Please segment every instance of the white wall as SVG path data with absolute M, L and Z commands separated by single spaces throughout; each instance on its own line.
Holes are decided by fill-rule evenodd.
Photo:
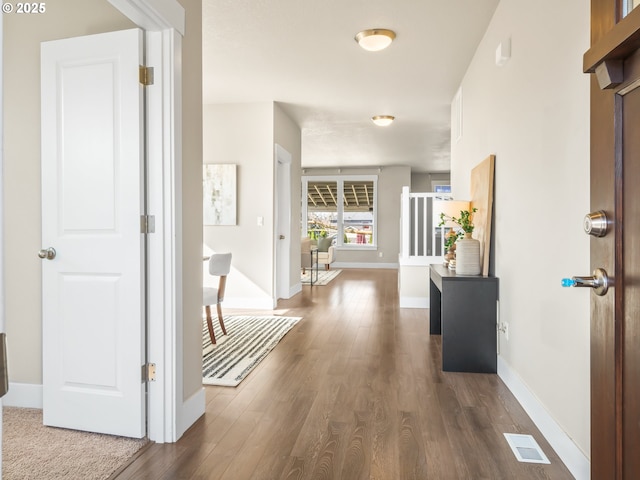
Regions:
M 204 150 L 203 163 L 229 163 L 237 165 L 237 226 L 204 226 L 204 244 L 212 250 L 219 252 L 229 251 L 233 253 L 232 270 L 227 283 L 225 301 L 227 307 L 241 306 L 247 308 L 274 308 L 273 300 L 275 295 L 273 254 L 274 240 L 275 169 L 274 144 L 278 143 L 292 154 L 291 180 L 292 184 L 292 238 L 299 232 L 300 172 L 300 130 L 281 108 L 272 102 L 240 104 L 210 105 L 204 106 Z M 299 283 L 299 255 L 292 255 L 292 282 Z M 299 245 L 292 241 L 292 248 L 299 252 Z M 263 226 L 258 225 L 258 217 L 263 218 Z M 210 281 L 205 275 L 205 282 Z
M 248 297 L 257 302 L 270 303 L 272 297 L 273 269 L 272 259 L 273 251 L 273 189 L 274 179 L 273 156 L 273 102 L 225 105 L 205 105 L 204 110 L 204 134 L 203 163 L 237 164 L 237 226 L 204 226 L 204 244 L 215 252 L 229 252 L 233 253 L 232 270 L 227 285 L 225 304 L 231 306 L 236 298 Z M 263 227 L 257 224 L 258 217 L 263 217 Z
M 517 0 L 502 0 L 462 82 L 463 136 L 459 142 L 452 141 L 452 185 L 454 196 L 469 197 L 470 170 L 490 154 L 496 154 L 495 201 L 496 276 L 500 278 L 500 320 L 509 323 L 509 341 L 500 336 L 500 359 L 513 370 L 542 406 L 588 458 L 590 450 L 589 291 L 560 288 L 561 277 L 589 273 L 589 239 L 582 231 L 581 222 L 589 207 L 589 77 L 581 73 L 582 56 L 589 46 L 589 3 L 581 0 L 524 2 Z M 499 67 L 494 63 L 496 46 L 511 37 L 513 55 L 506 65 Z

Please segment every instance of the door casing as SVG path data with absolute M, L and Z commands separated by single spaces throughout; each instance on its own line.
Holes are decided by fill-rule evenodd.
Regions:
M 0 333 L 5 333 L 5 314 L 4 291 L 4 255 L 1 253 L 4 252 L 4 204 L 3 173 L 4 169 L 3 162 L 3 154 L 4 150 L 3 139 L 4 126 L 3 123 L 4 114 L 0 115 Z M 3 50 L 3 17 L 0 15 L 0 112 L 4 112 L 3 101 Z M 2 399 L 0 399 L 0 445 L 2 445 L 2 435 L 3 413 Z M 2 450 L 0 447 L 0 478 L 2 478 Z
M 276 202 L 275 209 L 276 215 L 274 256 L 275 260 L 275 292 L 274 307 L 279 298 L 287 299 L 291 297 L 290 293 L 291 227 L 291 163 L 292 157 L 290 153 L 280 145 L 276 143 L 275 151 L 276 185 L 275 192 Z
M 184 412 L 183 388 L 182 303 L 182 281 L 181 220 L 182 109 L 181 83 L 182 73 L 182 37 L 185 32 L 185 11 L 176 0 L 107 0 L 145 32 L 145 53 L 147 65 L 154 67 L 154 88 L 147 89 L 147 153 L 148 157 L 147 186 L 148 212 L 155 216 L 155 233 L 148 235 L 147 253 L 148 301 L 147 361 L 156 364 L 156 380 L 148 384 L 148 435 L 151 440 L 160 443 L 177 441 L 189 425 L 204 412 L 204 402 L 191 414 Z

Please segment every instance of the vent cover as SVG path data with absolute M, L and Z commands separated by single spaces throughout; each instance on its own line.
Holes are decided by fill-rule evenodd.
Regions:
M 519 462 L 534 463 L 550 464 L 550 462 L 535 440 L 531 435 L 515 434 L 503 433 L 511 449 Z

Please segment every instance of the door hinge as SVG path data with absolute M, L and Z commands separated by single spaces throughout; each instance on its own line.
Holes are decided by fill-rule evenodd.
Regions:
M 141 233 L 146 234 L 155 233 L 155 215 L 141 215 Z
M 155 382 L 156 378 L 156 364 L 154 363 L 149 363 L 142 366 L 142 381 L 143 383 L 150 382 Z
M 154 68 L 150 67 L 142 66 L 142 64 L 139 68 L 139 82 L 145 86 L 149 86 L 154 84 Z

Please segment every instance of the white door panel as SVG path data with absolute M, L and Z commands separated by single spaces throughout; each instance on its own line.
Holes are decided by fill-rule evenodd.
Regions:
M 42 248 L 56 248 L 57 256 L 51 260 L 43 260 L 43 350 L 44 424 L 54 426 L 142 438 L 145 434 L 144 385 L 141 380 L 141 367 L 144 363 L 144 244 L 140 229 L 143 200 L 142 88 L 138 80 L 138 70 L 142 60 L 142 32 L 138 29 L 42 43 Z

